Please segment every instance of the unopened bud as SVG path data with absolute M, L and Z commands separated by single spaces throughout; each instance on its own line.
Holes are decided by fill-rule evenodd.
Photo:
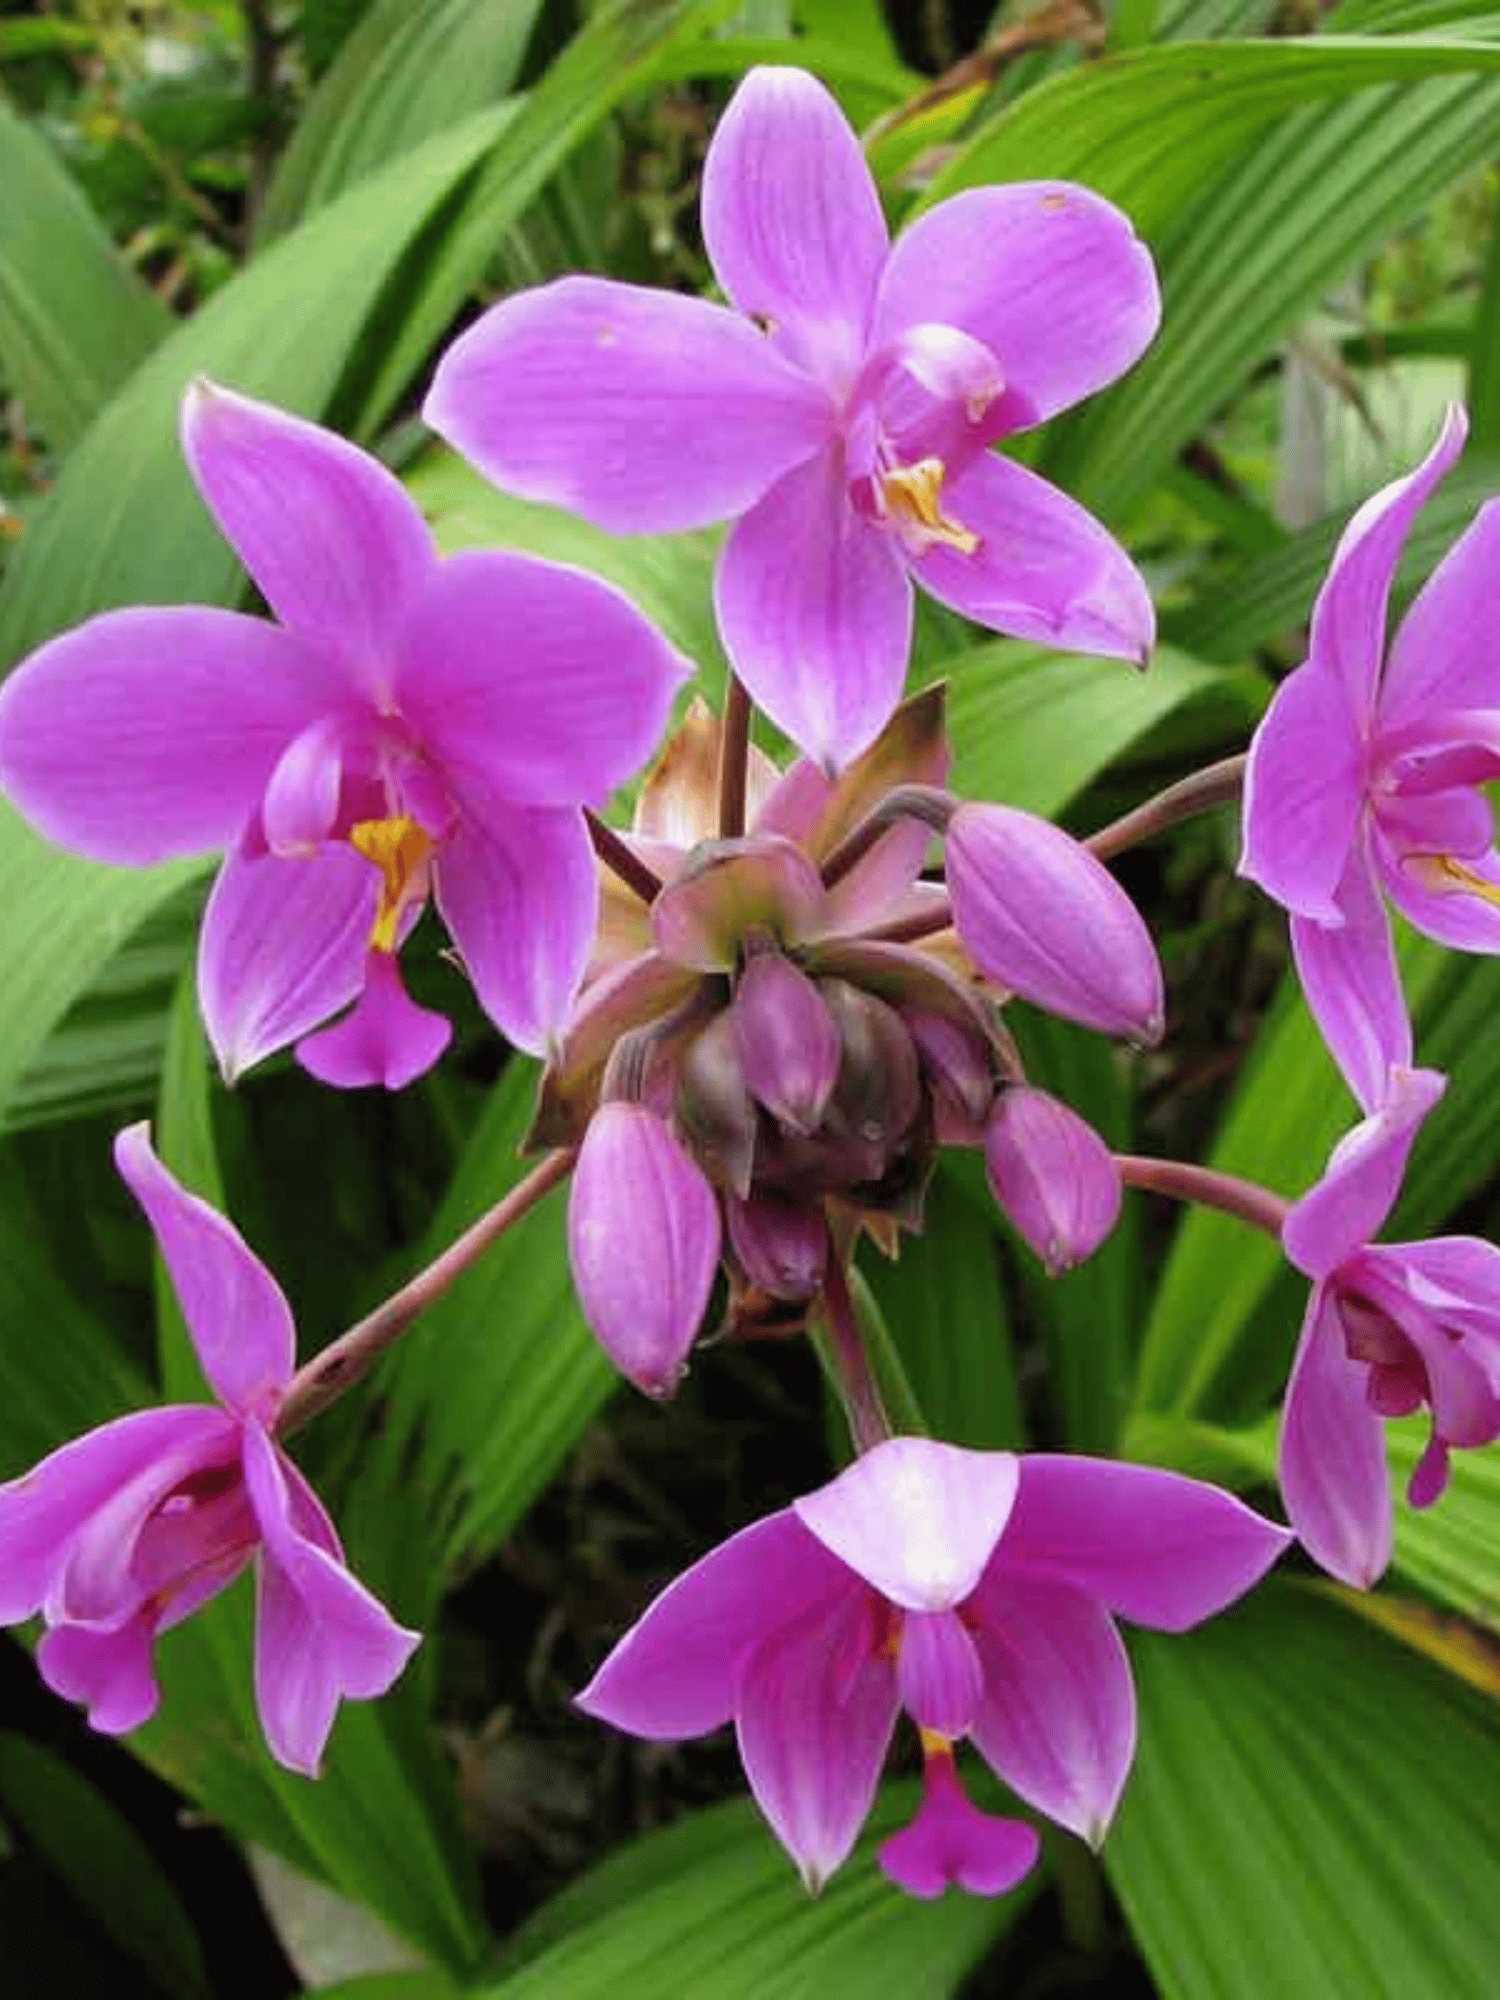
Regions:
M 757 1139 L 757 1113 L 746 1084 L 732 1011 L 721 1011 L 691 1043 L 683 1057 L 679 1073 L 676 1109 L 678 1122 L 691 1147 L 711 1177 L 742 1196 L 748 1194 L 754 1171 Z
M 1088 1258 L 1111 1232 L 1119 1214 L 1122 1192 L 1118 1170 L 1103 1140 L 1087 1122 L 1051 1094 L 1026 1084 L 1005 1089 L 996 1104 L 985 1135 L 986 1166 L 991 1189 L 1008 1218 L 1055 1277 Z
M 751 956 L 737 984 L 732 1011 L 745 1082 L 752 1095 L 781 1123 L 804 1135 L 818 1126 L 837 1077 L 841 1053 L 838 1031 L 816 984 L 805 973 L 776 951 L 761 951 Z
M 729 1241 L 748 1279 L 761 1290 L 781 1299 L 802 1300 L 811 1297 L 821 1284 L 827 1260 L 827 1228 L 819 1209 L 795 1205 L 758 1195 L 744 1202 L 731 1195 L 726 1203 Z

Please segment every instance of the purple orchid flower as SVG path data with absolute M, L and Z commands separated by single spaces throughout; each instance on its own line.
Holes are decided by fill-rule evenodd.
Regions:
M 401 1628 L 346 1568 L 337 1534 L 316 1495 L 273 1438 L 277 1413 L 294 1364 L 294 1331 L 285 1295 L 226 1219 L 183 1189 L 154 1156 L 145 1124 L 124 1130 L 114 1143 L 117 1167 L 146 1211 L 177 1291 L 200 1361 L 223 1406 L 171 1406 L 128 1414 L 61 1448 L 0 1492 L 0 1625 L 41 1615 L 47 1628 L 36 1653 L 40 1672 L 56 1693 L 87 1704 L 94 1727 L 111 1734 L 134 1730 L 154 1713 L 160 1696 L 151 1662 L 155 1639 L 213 1597 L 253 1560 L 257 1576 L 255 1683 L 257 1705 L 271 1751 L 288 1768 L 316 1775 L 340 1699 L 382 1695 L 402 1671 L 421 1635 Z
M 1279 1475 L 1288 1515 L 1304 1545 L 1320 1565 L 1354 1588 L 1369 1588 L 1383 1573 L 1391 1554 L 1392 1510 L 1382 1421 L 1430 1407 L 1432 1436 L 1409 1481 L 1407 1500 L 1418 1509 L 1434 1503 L 1446 1486 L 1450 1448 L 1481 1446 L 1500 1436 L 1500 1249 L 1474 1238 L 1452 1237 L 1385 1245 L 1369 1243 L 1395 1201 L 1417 1130 L 1446 1087 L 1438 1072 L 1397 1069 L 1388 1080 L 1381 1108 L 1339 1142 L 1322 1179 L 1288 1212 L 1282 1238 L 1289 1260 L 1315 1282 L 1285 1400 Z
M 802 71 L 778 67 L 750 71 L 721 120 L 703 165 L 703 239 L 730 306 L 575 276 L 500 302 L 445 354 L 424 417 L 501 487 L 576 510 L 611 532 L 675 531 L 736 517 L 718 568 L 715 605 L 725 645 L 752 698 L 813 759 L 835 769 L 869 745 L 898 703 L 910 651 L 913 576 L 938 599 L 991 629 L 1063 647 L 1145 660 L 1155 632 L 1149 594 L 1122 549 L 1089 514 L 1037 475 L 985 448 L 1093 393 L 1135 362 L 1157 330 L 1160 300 L 1151 259 L 1118 209 L 1078 185 L 1043 181 L 967 191 L 930 210 L 891 245 L 874 183 L 856 138 L 825 87 Z
M 1415 516 L 1462 449 L 1468 423 L 1454 404 L 1426 461 L 1367 502 L 1349 522 L 1314 608 L 1308 660 L 1281 685 L 1251 745 L 1245 792 L 1245 841 L 1240 868 L 1289 910 L 1295 957 L 1307 999 L 1336 1061 L 1366 1112 L 1375 1111 L 1389 1070 L 1411 1065 L 1413 1046 L 1383 895 L 1423 934 L 1463 950 L 1500 953 L 1500 869 L 1490 805 L 1479 787 L 1500 772 L 1500 655 L 1493 612 L 1494 579 L 1500 554 L 1500 503 L 1485 505 L 1417 596 L 1384 658 L 1387 600 L 1401 547 Z
M 198 990 L 207 1031 L 228 1079 L 291 1041 L 306 1068 L 330 1083 L 403 1085 L 437 1059 L 451 1030 L 405 995 L 396 954 L 431 893 L 487 1013 L 516 1044 L 540 1053 L 568 1011 L 584 967 L 597 911 L 594 865 L 580 804 L 601 802 L 653 749 L 686 664 L 619 593 L 582 573 L 518 554 L 474 550 L 440 562 L 418 511 L 385 467 L 329 431 L 202 383 L 184 402 L 183 445 L 199 489 L 280 622 L 205 607 L 145 607 L 107 612 L 40 648 L 0 689 L 0 784 L 50 838 L 100 860 L 136 865 L 226 845 L 230 851 L 205 911 Z M 331 1029 L 308 1032 L 354 1001 L 354 1011 Z
M 1128 1773 L 1135 1746 L 1134 1684 L 1113 1616 L 1177 1632 L 1219 1611 L 1260 1579 L 1291 1537 L 1215 1487 L 1143 1466 L 1064 1456 L 985 1453 L 901 1437 L 876 1446 L 826 1486 L 737 1534 L 674 1582 L 616 1647 L 578 1701 L 588 1713 L 651 1741 L 695 1737 L 734 1719 L 746 1774 L 757 1803 L 815 1891 L 848 1855 L 872 1803 L 897 1715 L 904 1709 L 920 1729 L 927 1765 L 926 1797 L 915 1823 L 881 1849 L 885 1871 L 916 1895 L 936 1895 L 952 1880 L 978 1893 L 998 1893 L 1022 1877 L 1038 1851 L 1033 1829 L 979 1813 L 958 1787 L 952 1746 L 963 1737 L 1027 1804 L 1096 1844 L 1104 1837 Z

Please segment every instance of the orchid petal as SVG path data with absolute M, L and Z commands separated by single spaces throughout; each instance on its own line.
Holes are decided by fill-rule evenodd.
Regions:
M 661 1399 L 674 1392 L 706 1310 L 718 1265 L 721 1237 L 718 1202 L 700 1167 L 658 1116 L 637 1103 L 613 1101 L 602 1104 L 590 1123 L 576 1162 L 568 1203 L 568 1244 L 573 1276 L 585 1317 L 618 1369 L 644 1393 Z
M 952 1609 L 932 1613 L 907 1612 L 902 1620 L 897 1658 L 898 1687 L 903 1707 L 921 1729 L 952 1739 L 968 1732 L 983 1693 L 983 1670 L 972 1637 L 960 1617 Z
M 1136 1729 L 1134 1688 L 1126 1652 L 1109 1613 L 1099 1604 L 1063 1586 L 1006 1575 L 985 1589 L 974 1636 L 985 1669 L 985 1697 L 970 1734 L 989 1766 L 1023 1799 L 1097 1848 L 1107 1832 L 1134 1757 Z
M 302 1038 L 296 1046 L 296 1059 L 310 1074 L 331 1087 L 352 1088 L 378 1085 L 392 1091 L 402 1089 L 435 1065 L 452 1039 L 452 1025 L 445 1017 L 412 1001 L 405 988 L 395 954 L 373 949 L 367 955 L 364 987 L 352 1011 L 335 1025 Z
M 471 550 L 445 560 L 414 608 L 401 637 L 396 693 L 403 715 L 430 758 L 444 770 L 517 805 L 600 804 L 649 757 L 665 726 L 674 691 L 691 667 L 620 592 L 580 570 L 504 550 Z
M 1500 1343 L 1500 1247 L 1473 1237 L 1442 1237 L 1411 1243 L 1372 1246 L 1367 1256 L 1392 1278 L 1417 1306 L 1452 1329 Z
M 740 311 L 769 324 L 773 342 L 836 393 L 846 392 L 856 375 L 889 239 L 875 184 L 857 139 L 832 96 L 818 80 L 799 68 L 753 68 L 739 86 L 716 128 L 704 161 L 701 214 L 704 242 L 720 285 Z
M 1392 1508 L 1381 1421 L 1366 1403 L 1366 1367 L 1347 1356 L 1334 1288 L 1320 1283 L 1312 1293 L 1285 1398 L 1279 1457 L 1279 1480 L 1288 1515 L 1302 1544 L 1321 1567 L 1356 1589 L 1372 1588 L 1389 1563 L 1392 1534 Z
M 1034 181 L 965 191 L 932 208 L 899 236 L 880 286 L 871 345 L 880 349 L 916 323 L 938 322 L 962 329 L 993 351 L 1015 405 L 1012 427 L 1039 422 L 1110 383 L 1136 360 L 1153 338 L 1160 320 L 1160 295 L 1150 254 L 1119 209 L 1083 187 L 1067 182 Z
M 146 1123 L 121 1130 L 113 1144 L 116 1167 L 146 1212 L 171 1278 L 201 1365 L 216 1394 L 232 1412 L 270 1421 L 295 1365 L 295 1332 L 290 1309 L 279 1284 L 225 1216 L 183 1188 L 155 1155 Z
M 1016 1504 L 1003 1538 L 979 1588 L 981 1601 L 990 1589 L 1008 1591 L 1013 1578 L 1058 1585 L 1099 1600 L 1111 1612 L 1155 1629 L 1183 1631 L 1226 1607 L 1260 1579 L 1292 1537 L 1211 1483 L 1146 1466 L 1068 1454 L 1033 1453 L 1022 1456 Z
M 422 414 L 425 421 L 501 488 L 574 510 L 611 532 L 672 532 L 741 514 L 790 468 L 818 451 L 832 432 L 835 410 L 825 390 L 786 359 L 741 315 L 703 300 L 577 275 L 513 295 L 495 306 L 446 350 Z
M 1394 852 L 1378 826 L 1375 841 L 1376 863 L 1382 883 L 1394 904 L 1414 927 L 1426 935 L 1457 950 L 1488 954 L 1500 953 L 1500 858 L 1493 850 L 1455 864 L 1443 855 Z
M 1374 716 L 1385 638 L 1387 603 L 1396 564 L 1414 518 L 1461 452 L 1467 433 L 1467 418 L 1460 404 L 1451 404 L 1435 445 L 1420 465 L 1367 500 L 1350 520 L 1341 538 L 1312 614 L 1309 659 L 1341 681 L 1352 715 L 1362 719 Z M 1418 625 L 1419 642 L 1427 621 Z
M 1380 713 L 1382 731 L 1417 723 L 1436 710 L 1500 708 L 1500 638 L 1493 613 L 1494 581 L 1500 559 L 1500 502 L 1487 501 L 1436 568 L 1408 610 L 1392 645 L 1381 688 Z
M 971 1593 L 1005 1528 L 1016 1494 L 1019 1461 L 1009 1453 L 973 1451 L 920 1438 L 890 1438 L 865 1453 L 827 1485 L 793 1502 L 796 1515 L 817 1538 L 879 1593 L 909 1612 L 952 1610 Z
M 288 1768 L 315 1776 L 341 1698 L 371 1698 L 385 1692 L 403 1670 L 422 1635 L 402 1628 L 345 1567 L 325 1513 L 299 1473 L 259 1427 L 252 1423 L 244 1431 L 244 1468 L 247 1488 L 264 1540 L 256 1613 L 255 1682 L 257 1707 L 271 1752 Z
M 155 1626 L 148 1608 L 143 1607 L 117 1627 L 59 1624 L 43 1635 L 37 1650 L 37 1665 L 44 1681 L 61 1697 L 87 1705 L 90 1725 L 103 1734 L 123 1735 L 144 1724 L 156 1711 L 160 1697 L 153 1661 Z
M 1387 916 L 1362 844 L 1351 849 L 1335 902 L 1343 922 L 1329 927 L 1308 918 L 1293 916 L 1290 927 L 1293 956 L 1304 997 L 1335 1062 L 1366 1113 L 1380 1106 L 1392 1067 L 1409 1068 L 1413 1054 L 1412 1034 Z
M 14 803 L 51 839 L 100 860 L 133 865 L 227 846 L 249 818 L 288 743 L 321 714 L 338 689 L 329 661 L 308 644 L 266 622 L 210 607 L 140 607 L 104 613 L 44 645 L 14 670 L 0 689 L 0 783 Z
M 201 380 L 189 388 L 183 404 L 182 444 L 193 477 L 224 532 L 277 617 L 292 630 L 318 641 L 343 662 L 350 690 L 361 693 L 390 689 L 390 648 L 398 618 L 422 587 L 437 562 L 425 522 L 398 479 L 373 457 L 330 430 Z
M 79 1538 L 94 1516 L 124 1489 L 135 1489 L 165 1463 L 169 1487 L 176 1480 L 179 1468 L 205 1462 L 221 1454 L 236 1430 L 232 1418 L 208 1406 L 172 1406 L 134 1412 L 97 1428 L 59 1448 L 22 1476 L 0 1485 L 0 1625 L 12 1625 L 34 1615 L 55 1594 Z
M 260 829 L 268 849 L 280 858 L 308 858 L 332 835 L 338 815 L 348 732 L 341 717 L 323 717 L 303 729 L 285 749 L 270 776 L 260 805 Z
M 985 1814 L 965 1797 L 950 1753 L 929 1754 L 925 1769 L 923 1802 L 913 1823 L 884 1842 L 877 1857 L 884 1873 L 909 1893 L 924 1899 L 940 1897 L 952 1882 L 971 1894 L 998 1895 L 1015 1886 L 1035 1864 L 1040 1852 L 1040 1836 L 1029 1823 Z
M 873 1648 L 869 1602 L 857 1594 L 803 1612 L 795 1621 L 782 1620 L 741 1658 L 735 1718 L 740 1752 L 751 1791 L 775 1833 L 797 1863 L 809 1890 L 815 1893 L 849 1854 L 872 1805 L 898 1710 L 894 1668 Z
M 948 886 L 958 933 L 982 973 L 1050 1011 L 1100 1030 L 1150 1044 L 1161 1037 L 1164 1005 L 1161 967 L 1149 933 L 1134 906 L 1104 865 L 1069 835 L 1036 815 L 995 804 L 965 804 L 953 816 L 946 839 Z
M 734 1711 L 741 1660 L 772 1628 L 813 1613 L 823 1618 L 840 1600 L 861 1601 L 862 1586 L 845 1565 L 829 1553 L 787 1508 L 744 1528 L 683 1573 L 649 1607 L 609 1655 L 575 1703 L 586 1713 L 650 1741 L 699 1737 L 729 1720 Z
M 934 597 L 978 623 L 1011 636 L 1065 649 L 1145 663 L 1155 641 L 1155 615 L 1144 581 L 1122 547 L 1092 515 L 1036 473 L 994 453 L 982 452 L 943 489 L 943 512 L 958 529 L 977 538 L 977 546 L 968 551 L 940 540 L 910 559 L 913 574 Z
M 250 858 L 241 850 L 231 851 L 209 897 L 203 921 L 198 972 L 199 998 L 205 1028 L 227 1082 L 231 1082 L 261 1059 L 292 1042 L 354 1000 L 362 989 L 367 946 L 377 910 L 380 877 L 374 867 L 346 843 L 330 843 L 309 859 Z
M 463 816 L 437 857 L 434 872 L 435 897 L 483 1009 L 512 1043 L 530 1053 L 542 1055 L 567 1018 L 586 965 L 598 900 L 593 854 L 581 814 L 561 807 L 505 807 L 495 803 Z
M 1282 1232 L 1283 1247 L 1290 1261 L 1309 1278 L 1323 1279 L 1378 1231 L 1396 1201 L 1411 1150 L 1422 1124 L 1447 1087 L 1447 1078 L 1437 1071 L 1395 1068 L 1390 1072 L 1382 1105 L 1338 1142 L 1318 1183 L 1289 1210 Z
M 1340 921 L 1335 895 L 1354 840 L 1365 793 L 1364 746 L 1341 683 L 1331 672 L 1305 665 L 1282 681 L 1251 742 L 1244 784 L 1244 846 L 1238 869 L 1290 911 L 1327 924 Z
M 806 754 L 829 768 L 846 764 L 866 748 L 890 719 L 900 698 L 910 650 L 912 595 L 891 533 L 863 519 L 849 501 L 841 446 L 834 446 L 785 474 L 732 530 L 721 554 L 715 581 L 715 610 L 726 650 L 753 700 Z

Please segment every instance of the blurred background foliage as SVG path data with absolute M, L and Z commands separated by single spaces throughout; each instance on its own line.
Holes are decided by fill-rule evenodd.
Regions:
M 1500 477 L 1500 9 L 1477 0 L 1044 0 L 992 9 L 980 0 L 226 0 L 38 3 L 0 9 L 0 668 L 93 609 L 135 600 L 243 601 L 245 585 L 180 467 L 174 411 L 196 371 L 342 426 L 403 471 L 446 547 L 496 542 L 588 564 L 623 586 L 723 685 L 707 590 L 716 536 L 613 542 L 574 520 L 494 494 L 412 419 L 442 342 L 499 292 L 577 267 L 692 290 L 709 281 L 696 226 L 697 175 L 718 108 L 751 62 L 797 60 L 821 74 L 865 133 L 893 221 L 971 182 L 1057 173 L 1089 181 L 1129 209 L 1160 261 L 1168 308 L 1161 340 L 1127 381 L 1021 446 L 1111 521 L 1143 561 L 1162 609 L 1163 645 L 1147 677 L 982 636 L 924 606 L 914 678 L 948 677 L 961 787 L 1093 827 L 1190 763 L 1237 750 L 1298 647 L 1313 594 L 1348 509 L 1421 453 L 1449 396 L 1470 399 L 1475 445 L 1414 533 L 1402 581 L 1409 592 Z M 317 1787 L 268 1762 L 253 1723 L 242 1589 L 165 1641 L 163 1712 L 124 1747 L 101 1742 L 37 1685 L 22 1647 L 0 1641 L 0 1922 L 10 1979 L 74 1993 L 341 1995 L 350 2000 L 739 1996 L 1157 1993 L 1181 2000 L 1492 1994 L 1500 1874 L 1500 1460 L 1466 1454 L 1442 1506 L 1403 1521 L 1392 1578 L 1366 1601 L 1297 1569 L 1201 1635 L 1136 1644 L 1142 1748 L 1121 1818 L 1100 1862 L 1054 1833 L 1038 1880 L 1003 1902 L 903 1900 L 874 1871 L 873 1840 L 814 1904 L 745 1800 L 730 1745 L 642 1746 L 575 1719 L 568 1698 L 656 1587 L 726 1533 L 827 1476 L 827 1435 L 816 1366 L 797 1343 L 706 1349 L 669 1412 L 621 1394 L 573 1306 L 554 1202 L 453 1288 L 366 1392 L 321 1419 L 300 1445 L 367 1579 L 431 1636 L 390 1701 L 347 1707 Z M 455 1057 L 403 1096 L 330 1097 L 282 1060 L 227 1096 L 208 1068 L 190 988 L 201 866 L 117 874 L 48 850 L 0 805 L 0 1477 L 131 1404 L 194 1393 L 192 1356 L 106 1147 L 120 1122 L 149 1113 L 175 1170 L 231 1211 L 296 1301 L 306 1352 L 329 1338 L 513 1182 L 535 1074 L 501 1047 L 426 934 L 416 940 L 414 988 L 461 1020 Z M 1101 1257 L 1053 1285 L 1015 1253 L 968 1158 L 938 1175 L 925 1237 L 863 1271 L 933 1431 L 971 1444 L 1115 1451 L 1224 1478 L 1273 1507 L 1274 1414 L 1303 1303 L 1273 1246 L 1212 1215 L 1181 1220 L 1138 1199 Z M 1159 935 L 1173 998 L 1166 1046 L 1136 1058 L 1040 1018 L 1020 1023 L 1031 1068 L 1122 1144 L 1207 1158 L 1298 1192 L 1352 1112 L 1287 979 L 1281 922 L 1232 874 L 1237 828 L 1222 814 L 1130 859 L 1124 873 Z M 1423 1056 L 1455 1077 L 1422 1140 L 1394 1233 L 1499 1228 L 1500 970 L 1405 943 Z M 912 1795 L 892 1782 L 878 1824 L 897 1824 Z

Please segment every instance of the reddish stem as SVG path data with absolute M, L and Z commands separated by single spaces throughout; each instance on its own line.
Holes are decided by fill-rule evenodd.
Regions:
M 1233 1175 L 1179 1161 L 1117 1154 L 1114 1158 L 1124 1184 L 1181 1201 L 1210 1206 L 1261 1229 L 1279 1240 L 1290 1205 L 1282 1198 L 1262 1186 Z

